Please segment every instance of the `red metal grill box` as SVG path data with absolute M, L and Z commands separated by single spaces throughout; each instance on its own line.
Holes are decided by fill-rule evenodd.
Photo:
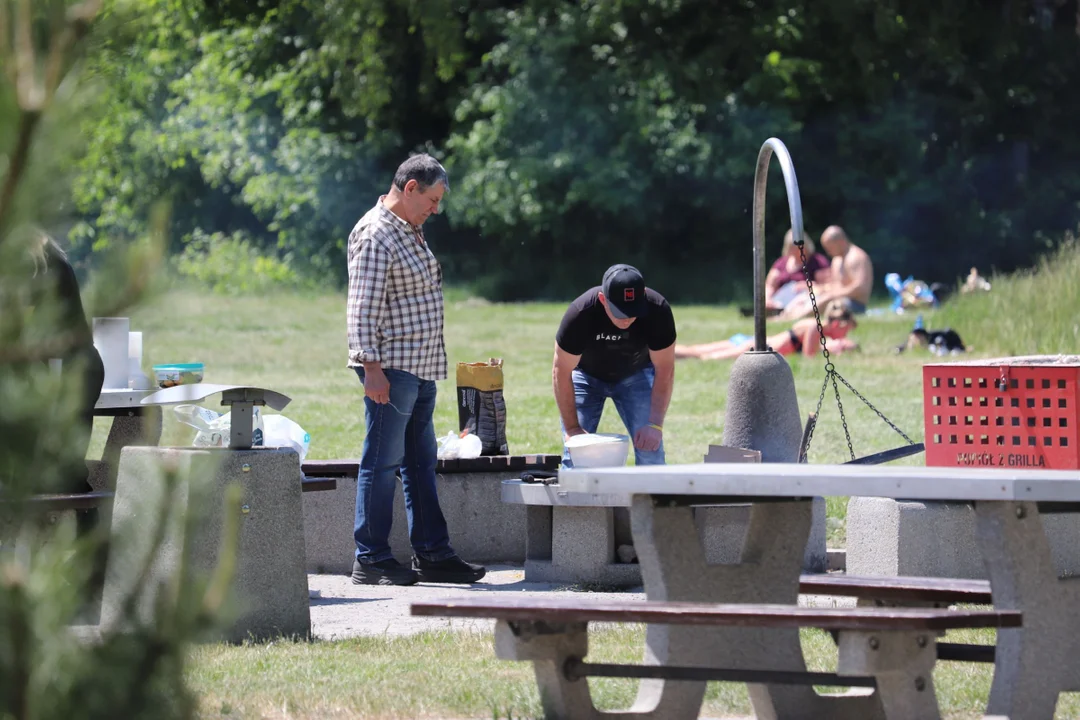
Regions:
M 928 466 L 1026 467 L 1052 469 L 1080 469 L 1080 355 L 1010 357 L 978 361 L 928 364 L 923 367 L 923 385 L 926 462 Z

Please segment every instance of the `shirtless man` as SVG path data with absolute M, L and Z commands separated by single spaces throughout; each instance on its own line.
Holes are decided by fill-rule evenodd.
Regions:
M 841 300 L 853 314 L 863 314 L 869 301 L 873 283 L 873 266 L 867 253 L 859 247 L 852 243 L 841 227 L 834 225 L 828 227 L 821 235 L 821 247 L 831 256 L 831 281 L 822 287 L 820 293 L 816 293 L 818 307 L 822 308 L 833 300 Z M 808 297 L 800 302 L 794 303 L 784 311 L 783 316 L 788 319 L 801 318 L 813 311 L 810 302 Z

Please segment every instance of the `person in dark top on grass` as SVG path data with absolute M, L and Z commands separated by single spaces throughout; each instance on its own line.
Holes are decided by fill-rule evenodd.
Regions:
M 782 255 L 771 267 L 765 279 L 765 297 L 767 308 L 778 311 L 782 310 L 789 304 L 807 294 L 807 270 L 812 282 L 820 285 L 829 279 L 831 272 L 829 259 L 815 250 L 812 240 L 804 235 L 802 252 L 794 241 L 793 231 L 789 229 L 784 238 Z M 806 268 L 803 267 L 802 256 L 803 251 L 806 257 Z
M 766 344 L 775 352 L 784 356 L 801 354 L 812 358 L 821 348 L 821 335 L 813 318 L 805 318 L 795 322 L 790 329 L 766 337 Z M 835 299 L 825 308 L 822 327 L 830 354 L 857 349 L 857 344 L 846 335 L 858 325 L 849 307 Z M 726 340 L 692 345 L 675 345 L 674 358 L 695 358 L 705 360 L 718 360 L 735 358 L 753 349 L 755 341 L 750 335 L 738 334 Z
M 607 269 L 601 286 L 591 288 L 570 304 L 557 331 L 553 367 L 553 389 L 562 424 L 564 442 L 575 435 L 596 432 L 607 398 L 611 399 L 634 445 L 636 465 L 664 464 L 663 425 L 673 388 L 676 329 L 672 311 L 664 296 L 646 287 L 640 272 L 631 265 L 617 264 Z M 563 465 L 571 468 L 569 454 L 564 446 Z
M 59 492 L 82 493 L 91 490 L 85 458 L 90 442 L 94 417 L 94 408 L 104 384 L 104 365 L 93 343 L 93 336 L 82 302 L 76 275 L 65 253 L 47 233 L 37 231 L 28 248 L 27 270 L 30 275 L 29 294 L 24 339 L 32 347 L 37 343 L 53 342 L 59 345 L 52 359 L 59 360 L 59 370 L 64 395 L 77 397 L 76 425 L 64 474 Z

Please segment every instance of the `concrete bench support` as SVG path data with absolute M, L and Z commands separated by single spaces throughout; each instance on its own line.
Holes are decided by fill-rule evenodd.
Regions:
M 309 637 L 310 621 L 303 527 L 301 477 L 297 453 L 290 449 L 271 448 L 246 450 L 139 447 L 127 447 L 122 451 L 113 508 L 112 537 L 102 604 L 101 625 L 111 627 L 122 620 L 119 603 L 130 590 L 152 544 L 153 525 L 167 488 L 164 468 L 175 468 L 181 481 L 171 501 L 174 508 L 196 514 L 195 530 L 188 538 L 176 512 L 154 564 L 149 588 L 164 583 L 178 571 L 184 546 L 188 544 L 193 570 L 208 574 L 217 564 L 224 518 L 224 495 L 227 485 L 238 484 L 243 492 L 238 553 L 233 584 L 233 620 L 220 638 L 231 642 L 287 636 Z M 153 598 L 152 593 L 146 593 L 140 612 L 149 614 Z
M 628 509 L 630 498 L 625 495 L 595 495 L 563 492 L 557 484 L 548 485 L 524 483 L 518 480 L 503 482 L 502 499 L 507 506 L 526 506 L 526 525 L 525 576 L 528 581 L 546 582 L 589 583 L 627 587 L 642 584 L 641 574 L 637 562 L 621 562 L 617 552 L 619 547 L 633 545 Z M 708 564 L 733 564 L 739 561 L 749 524 L 750 506 L 696 507 L 693 513 Z M 825 572 L 825 504 L 822 498 L 812 500 L 812 531 L 804 554 L 803 569 L 807 572 Z
M 898 501 L 886 498 L 852 497 L 848 504 L 846 536 L 847 572 L 854 575 L 918 576 L 984 579 L 988 577 L 976 538 L 976 517 L 972 507 L 965 503 Z M 1060 577 L 1080 576 L 1080 515 L 1042 515 L 1054 562 Z

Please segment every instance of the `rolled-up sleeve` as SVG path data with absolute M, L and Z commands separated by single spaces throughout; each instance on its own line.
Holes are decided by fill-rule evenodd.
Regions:
M 373 228 L 369 226 L 359 231 L 354 238 L 350 238 L 348 308 L 348 323 L 350 363 L 357 365 L 367 362 L 381 362 L 379 333 L 387 307 L 387 279 L 393 258 L 385 243 L 380 240 Z

